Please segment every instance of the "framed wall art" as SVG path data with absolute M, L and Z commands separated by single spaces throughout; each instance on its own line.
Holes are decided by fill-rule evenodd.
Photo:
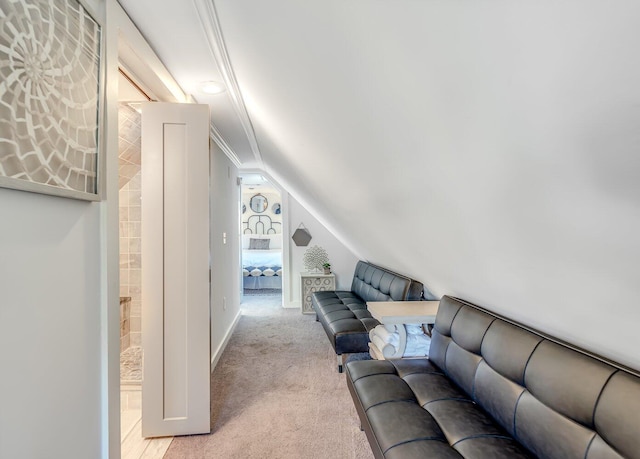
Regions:
M 80 199 L 99 200 L 99 157 L 101 141 L 103 82 L 101 26 L 79 0 L 0 0 L 0 186 L 3 187 Z

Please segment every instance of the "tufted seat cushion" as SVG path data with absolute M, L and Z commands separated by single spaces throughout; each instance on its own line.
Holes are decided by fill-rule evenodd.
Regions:
M 436 366 L 427 359 L 401 359 L 397 360 L 351 362 L 347 364 L 348 379 L 352 393 L 359 397 L 359 409 L 367 419 L 372 435 L 368 435 L 369 439 L 383 455 L 376 457 L 399 458 L 438 457 L 517 458 L 532 457 L 523 448 L 463 391 L 457 386 Z
M 321 323 L 337 355 L 352 353 L 368 352 L 369 331 L 380 323 L 372 317 L 367 308 L 366 301 L 389 301 L 418 300 L 422 297 L 423 286 L 420 282 L 368 263 L 359 261 L 356 267 L 352 283 L 351 291 L 321 291 L 312 293 L 312 303 L 317 318 Z
M 626 370 L 511 323 L 493 314 L 457 299 L 444 297 L 441 301 L 433 333 L 429 359 L 403 359 L 387 361 L 356 361 L 347 363 L 347 381 L 359 415 L 375 456 L 379 458 L 459 457 L 470 458 L 517 458 L 522 457 L 599 459 L 640 458 L 640 378 Z

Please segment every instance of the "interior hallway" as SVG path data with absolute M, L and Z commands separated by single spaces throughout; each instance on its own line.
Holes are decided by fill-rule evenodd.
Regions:
M 125 351 L 122 366 L 122 382 L 120 396 L 122 459 L 159 459 L 164 457 L 174 437 L 146 439 L 142 438 L 141 419 L 142 386 L 136 382 L 136 364 L 129 362 Z M 268 293 L 256 295 L 245 295 L 241 307 L 243 316 L 255 318 L 261 322 L 265 320 L 278 328 L 278 316 L 284 315 L 308 325 L 315 320 L 310 316 L 302 316 L 298 309 L 282 310 L 281 305 L 281 294 Z M 181 437 L 179 441 L 181 454 L 172 453 L 166 457 L 200 458 L 194 445 L 199 443 L 198 436 L 193 437 Z M 227 372 L 234 354 L 245 351 L 241 348 L 234 348 L 234 340 L 232 338 L 216 370 L 221 373 Z M 222 414 L 220 405 L 224 402 L 220 397 L 214 399 L 215 393 L 212 389 L 212 421 L 215 429 L 216 419 Z M 359 454 L 347 457 L 368 458 L 368 446 L 363 444 L 360 438 L 359 446 L 367 446 Z M 345 378 L 335 372 L 335 368 L 325 368 L 332 380 Z M 320 344 L 326 351 L 330 351 L 330 345 L 324 341 L 324 334 L 322 334 Z M 290 441 L 295 441 L 295 432 L 281 432 L 281 435 L 288 436 Z M 324 361 L 332 366 L 335 359 L 330 355 Z M 217 383 L 216 372 L 212 377 L 212 386 Z M 303 367 L 297 366 L 294 370 L 302 373 Z M 315 323 L 312 327 L 320 331 L 320 325 Z M 253 457 L 240 455 L 225 457 Z M 281 338 L 286 341 L 284 329 Z M 305 376 L 301 374 L 296 377 L 301 380 Z M 250 418 L 243 422 L 253 422 Z M 317 339 L 310 335 L 308 339 Z M 347 390 L 345 385 L 342 389 Z M 354 417 L 351 421 L 356 422 Z M 261 355 L 265 352 L 259 351 Z
M 285 309 L 280 306 L 281 295 L 245 296 L 242 305 L 242 316 L 211 378 L 212 434 L 174 438 L 164 459 L 198 459 L 206 457 L 235 458 L 336 458 L 369 459 L 373 457 L 364 433 L 359 428 L 359 421 L 347 387 L 344 374 L 336 373 L 335 356 L 321 325 L 310 315 L 302 315 L 299 309 Z

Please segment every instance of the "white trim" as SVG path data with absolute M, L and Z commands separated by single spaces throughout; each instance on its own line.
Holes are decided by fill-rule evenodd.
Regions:
M 210 371 L 213 372 L 219 361 L 230 339 L 234 332 L 239 320 L 242 315 L 241 311 L 239 311 L 233 321 L 220 345 L 219 345 L 217 350 L 212 354 Z
M 222 136 L 215 125 L 212 122 L 210 125 L 210 136 L 225 154 L 228 158 L 237 168 L 241 168 L 241 161 L 226 141 Z
M 96 192 L 93 193 L 58 187 L 58 186 L 24 180 L 11 177 L 0 176 L 0 188 L 4 188 L 55 196 L 87 201 L 98 201 L 102 200 L 105 179 L 103 178 L 104 170 L 104 162 L 105 150 L 102 146 L 106 143 L 102 140 L 105 122 L 99 121 L 98 146 L 98 161 L 96 171 Z M 103 108 L 99 106 L 100 118 L 102 118 Z
M 113 17 L 117 18 L 118 38 L 118 57 L 119 65 L 123 67 L 137 83 L 142 81 L 142 87 L 150 90 L 159 101 L 184 103 L 191 101 L 173 77 L 120 5 L 118 4 Z
M 262 156 L 257 141 L 251 120 L 244 102 L 240 88 L 234 73 L 232 65 L 227 51 L 222 32 L 213 0 L 193 0 L 213 58 L 217 65 L 229 93 L 232 104 L 246 135 L 252 151 L 257 162 L 261 165 L 263 164 Z
M 285 308 L 295 307 L 297 306 L 292 306 L 290 301 L 293 296 L 292 288 L 291 263 L 290 215 L 290 200 L 289 193 L 281 190 L 282 222 L 282 236 L 283 240 L 282 244 L 283 248 L 283 271 L 285 272 L 285 276 L 283 276 L 282 307 Z M 276 183 L 268 173 L 267 175 L 272 184 Z M 281 187 L 278 183 L 277 187 Z
M 289 206 L 290 200 L 288 191 L 264 169 L 254 168 L 247 168 L 238 171 L 238 175 L 249 174 L 261 174 L 275 189 L 280 195 L 282 210 L 282 229 L 281 231 L 283 240 L 282 251 L 282 267 L 284 272 L 289 274 L 282 277 L 282 308 L 300 308 L 300 302 L 296 305 L 290 301 L 293 296 L 290 268 L 292 265 L 291 260 L 290 229 L 290 210 Z M 239 247 L 240 253 L 240 257 L 242 257 L 242 244 L 240 243 Z M 242 200 L 242 189 L 241 187 L 240 198 L 240 208 Z M 240 284 L 242 288 L 242 276 L 240 273 Z M 242 228 L 240 228 L 240 238 L 242 233 Z
M 283 308 L 290 309 L 301 309 L 301 301 L 297 300 L 293 301 L 292 301 L 284 303 Z
M 105 185 L 103 199 L 100 203 L 101 211 L 101 235 L 100 240 L 102 260 L 100 260 L 101 278 L 101 332 L 102 344 L 101 367 L 101 397 L 100 404 L 102 425 L 100 459 L 115 459 L 121 457 L 120 369 L 119 255 L 118 131 L 117 82 L 117 73 L 119 32 L 128 18 L 115 0 L 110 0 L 105 3 L 105 26 L 103 33 L 105 48 L 105 68 L 104 127 L 104 168 L 102 178 Z
M 274 178 L 266 169 L 260 168 L 243 168 L 238 170 L 238 175 L 241 176 L 247 174 L 259 174 L 263 176 L 282 196 L 284 193 L 288 193 L 286 189 L 282 185 L 279 181 Z
M 103 32 L 105 47 L 106 94 L 103 107 L 106 111 L 104 121 L 105 135 L 104 140 L 107 166 L 103 171 L 102 180 L 107 184 L 104 200 L 99 203 L 101 210 L 101 252 L 103 256 L 101 263 L 101 332 L 102 336 L 100 417 L 102 422 L 100 459 L 117 459 L 121 458 L 120 411 L 120 387 L 119 368 L 120 346 L 119 301 L 119 266 L 118 161 L 118 132 L 117 95 L 118 66 L 123 64 L 122 57 L 128 58 L 124 64 L 137 81 L 143 81 L 145 89 L 150 89 L 161 101 L 184 102 L 189 100 L 123 9 L 116 0 L 105 0 L 104 5 L 104 27 Z

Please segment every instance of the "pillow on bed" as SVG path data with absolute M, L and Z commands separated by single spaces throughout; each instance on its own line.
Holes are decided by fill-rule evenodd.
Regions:
M 250 240 L 249 249 L 252 250 L 268 250 L 269 248 L 270 243 L 270 239 L 261 239 L 251 238 Z
M 266 239 L 270 240 L 269 250 L 278 249 L 282 249 L 283 239 L 282 234 L 278 233 L 279 234 L 269 234 L 265 235 L 261 234 L 242 234 L 242 249 L 249 249 L 251 239 Z

